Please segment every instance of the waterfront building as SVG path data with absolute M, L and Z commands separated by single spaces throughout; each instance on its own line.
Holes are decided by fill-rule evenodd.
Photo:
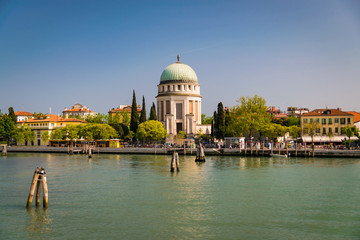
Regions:
M 280 109 L 276 109 L 276 107 L 270 106 L 272 107 L 268 107 L 267 111 L 273 118 L 278 119 L 282 118 L 286 118 L 289 116 L 285 113 L 280 111 Z
M 48 140 L 44 141 L 41 138 L 41 137 L 43 133 L 48 133 L 50 137 L 51 132 L 59 128 L 71 125 L 75 125 L 82 124 L 86 123 L 86 121 L 74 118 L 64 118 L 60 116 L 52 114 L 48 114 L 46 115 L 41 115 L 37 116 L 34 118 L 23 121 L 18 122 L 18 126 L 28 126 L 31 130 L 35 132 L 35 142 L 31 143 L 33 145 L 48 145 Z M 31 145 L 29 143 L 25 142 L 25 145 Z
M 89 108 L 78 103 L 76 103 L 69 109 L 65 108 L 63 112 L 62 111 L 63 115 L 64 118 L 68 118 L 72 116 L 74 117 L 77 116 L 85 118 L 87 116 L 95 116 L 96 114 L 97 113 L 93 111 L 89 109 Z
M 109 117 L 114 118 L 117 114 L 120 122 L 126 123 L 130 121 L 131 114 L 132 110 L 132 105 L 119 105 L 119 107 L 117 108 L 112 108 L 112 109 L 108 111 Z M 140 105 L 137 105 L 137 111 L 140 115 L 141 110 Z M 124 119 L 126 116 L 127 120 Z
M 23 121 L 27 121 L 25 120 L 29 119 L 33 118 L 33 113 L 28 112 L 24 111 L 19 111 L 15 112 L 15 113 L 17 120 L 17 122 Z
M 198 82 L 198 78 L 194 70 L 189 66 L 181 62 L 178 54 L 177 62 L 176 62 L 166 67 L 162 73 L 160 79 L 160 83 L 156 86 L 158 87 L 157 104 L 157 110 L 158 120 L 162 122 L 170 137 L 177 135 L 178 131 L 182 131 L 189 137 L 196 135 L 199 131 L 205 134 L 210 134 L 211 130 L 211 125 L 201 125 L 201 101 L 202 97 L 200 94 L 200 85 Z
M 311 142 L 311 137 L 307 133 L 307 129 L 312 125 L 316 126 L 315 133 L 314 142 L 342 142 L 346 136 L 345 135 L 342 130 L 344 126 L 353 126 L 354 122 L 354 115 L 343 111 L 339 108 L 335 109 L 316 109 L 308 113 L 304 114 L 300 116 L 300 125 L 302 129 L 303 135 L 303 141 L 307 142 Z
M 287 110 L 287 115 L 290 116 L 294 116 L 299 117 L 304 114 L 309 113 L 309 109 L 307 108 L 302 108 L 292 107 L 288 107 Z

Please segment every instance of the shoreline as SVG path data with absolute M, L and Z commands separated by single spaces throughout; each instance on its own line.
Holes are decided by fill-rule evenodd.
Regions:
M 171 155 L 175 149 L 180 155 L 191 155 L 196 156 L 197 149 L 190 149 L 176 148 L 178 149 L 170 148 L 122 148 L 95 148 L 92 154 L 137 154 L 160 155 Z M 336 157 L 351 158 L 360 158 L 360 150 L 333 150 L 315 149 L 314 156 L 311 151 L 311 149 L 306 149 L 306 155 L 304 149 L 298 150 L 296 156 L 295 149 L 281 149 L 279 153 L 284 156 L 287 152 L 291 154 L 291 157 L 326 157 L 332 158 Z M 251 151 L 250 149 L 244 150 L 234 149 L 222 149 L 220 150 L 209 148 L 204 149 L 205 156 L 258 156 L 271 157 L 271 150 L 267 149 L 264 150 L 260 149 L 258 150 L 254 149 Z M 7 148 L 7 152 L 16 152 L 39 153 L 63 153 L 68 154 L 68 148 L 66 147 L 31 146 L 12 146 Z M 74 154 L 83 154 L 80 152 L 82 148 L 74 148 Z M 278 150 L 273 150 L 273 154 L 279 154 Z

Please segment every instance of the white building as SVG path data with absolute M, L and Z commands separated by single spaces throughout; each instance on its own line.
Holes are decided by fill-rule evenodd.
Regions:
M 179 55 L 178 56 L 178 61 L 165 68 L 160 78 L 160 84 L 158 85 L 157 108 L 158 120 L 163 123 L 165 128 L 170 136 L 176 135 L 179 131 L 183 131 L 187 137 L 197 134 L 198 130 L 201 128 L 203 133 L 209 133 L 211 127 L 208 125 L 201 126 L 201 101 L 202 97 L 200 94 L 200 87 L 197 76 L 194 70 L 189 66 L 180 62 Z M 203 130 L 204 126 L 209 129 Z
M 91 116 L 95 116 L 96 114 L 97 113 L 93 111 L 89 109 L 89 108 L 78 103 L 74 105 L 69 109 L 65 108 L 63 112 L 63 117 L 68 118 L 71 116 L 74 117 L 78 116 L 82 117 Z
M 33 113 L 28 112 L 24 111 L 19 111 L 15 112 L 15 114 L 17 118 L 17 122 L 26 121 L 29 119 L 32 119 L 33 117 Z

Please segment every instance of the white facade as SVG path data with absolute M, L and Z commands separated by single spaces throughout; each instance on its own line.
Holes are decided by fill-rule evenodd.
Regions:
M 169 135 L 176 135 L 179 131 L 183 131 L 187 136 L 191 136 L 197 134 L 198 127 L 201 123 L 201 101 L 202 97 L 200 94 L 200 86 L 197 81 L 196 73 L 187 65 L 180 62 L 178 56 L 178 62 L 170 65 L 164 70 L 161 76 L 160 83 L 158 86 L 157 105 L 157 110 L 158 120 L 162 122 Z

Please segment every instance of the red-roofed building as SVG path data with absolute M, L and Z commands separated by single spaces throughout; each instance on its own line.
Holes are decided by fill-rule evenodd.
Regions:
M 132 105 L 119 105 L 119 107 L 118 108 L 114 108 L 108 111 L 109 116 L 112 118 L 113 118 L 118 114 L 120 123 L 121 122 L 123 122 L 123 119 L 125 115 L 130 121 L 130 118 L 132 110 Z M 140 115 L 141 110 L 140 105 L 137 105 L 137 111 Z
M 73 105 L 70 109 L 65 108 L 63 112 L 63 117 L 68 118 L 72 116 L 73 117 L 77 116 L 84 117 L 84 118 L 87 116 L 95 116 L 96 114 L 97 113 L 91 110 L 87 107 L 77 103 L 78 104 Z
M 18 122 L 18 126 L 28 126 L 31 130 L 35 132 L 35 143 L 31 143 L 37 145 L 48 145 L 48 140 L 44 142 L 41 138 L 41 135 L 45 133 L 51 134 L 51 132 L 59 128 L 71 125 L 85 124 L 87 122 L 86 121 L 74 118 L 64 118 L 60 116 L 52 114 L 48 114 L 46 115 L 40 115 L 33 118 Z M 25 146 L 29 144 L 25 142 Z
M 354 117 L 354 124 L 360 131 L 360 113 L 355 111 L 348 111 L 350 112 L 346 112 L 352 114 Z
M 21 121 L 25 121 L 25 120 L 33 118 L 33 113 L 28 112 L 24 111 L 19 111 L 15 112 L 15 114 L 17 118 L 17 122 Z
M 278 109 L 275 108 L 277 107 L 268 107 L 267 111 L 273 118 L 278 119 L 282 118 L 286 118 L 289 116 L 286 113 L 282 112 Z
M 346 136 L 342 132 L 343 127 L 348 126 L 354 126 L 354 115 L 343 111 L 339 108 L 335 109 L 325 109 L 316 109 L 308 113 L 304 114 L 300 116 L 300 125 L 302 129 L 303 133 L 303 140 L 307 142 L 311 142 L 311 138 L 307 133 L 310 128 L 315 125 L 315 133 L 314 142 L 341 142 Z

